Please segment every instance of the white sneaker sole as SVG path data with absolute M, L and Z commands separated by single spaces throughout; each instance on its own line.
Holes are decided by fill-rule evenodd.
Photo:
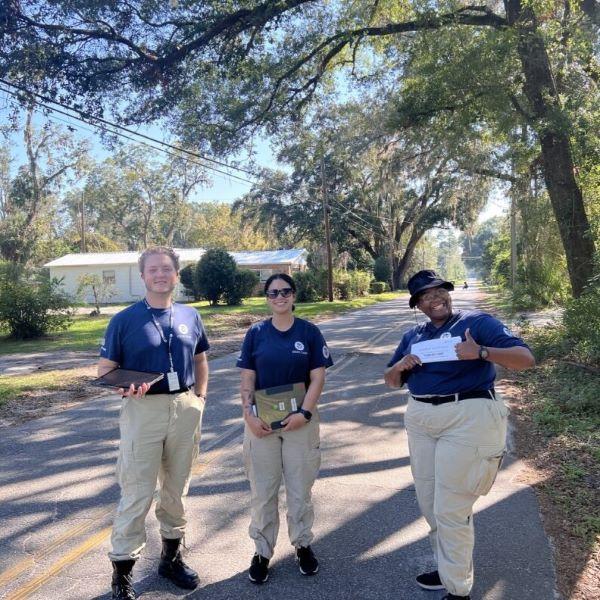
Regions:
M 260 584 L 264 583 L 268 580 L 269 576 L 268 573 L 264 580 L 260 581 L 258 581 L 252 578 L 253 577 L 249 574 L 248 576 L 250 581 L 256 584 Z
M 316 574 L 319 570 L 319 566 L 313 571 L 308 573 L 302 570 L 303 569 L 299 566 L 300 573 L 306 576 L 311 576 Z
M 429 585 L 423 584 L 417 581 L 417 585 L 423 589 L 430 591 L 444 590 L 446 586 L 439 584 L 441 585 Z

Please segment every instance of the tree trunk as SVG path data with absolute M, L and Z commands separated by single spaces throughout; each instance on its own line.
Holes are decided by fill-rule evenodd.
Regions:
M 525 91 L 531 113 L 530 124 L 540 140 L 545 182 L 559 229 L 567 261 L 567 267 L 574 297 L 578 297 L 582 294 L 588 279 L 593 274 L 594 242 L 585 210 L 582 193 L 574 176 L 574 165 L 565 126 L 560 120 L 561 109 L 543 39 L 537 29 L 536 15 L 529 7 L 521 5 L 521 0 L 506 0 L 506 10 L 510 24 L 516 28 L 518 39 L 518 50 L 525 78 Z
M 395 268 L 392 276 L 395 289 L 400 289 L 405 287 L 406 273 L 412 259 L 417 244 L 424 234 L 426 230 L 417 230 L 415 227 L 407 244 L 404 252 L 401 258 L 398 262 Z

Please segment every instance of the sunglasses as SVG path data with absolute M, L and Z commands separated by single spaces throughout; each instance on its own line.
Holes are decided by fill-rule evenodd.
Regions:
M 289 287 L 285 287 L 287 288 L 268 290 L 265 295 L 270 299 L 276 299 L 280 294 L 283 298 L 287 298 L 291 296 L 293 292 L 293 289 Z

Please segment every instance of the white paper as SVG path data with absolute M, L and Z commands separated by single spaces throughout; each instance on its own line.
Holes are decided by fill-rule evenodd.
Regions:
M 411 348 L 411 353 L 419 357 L 423 363 L 428 363 L 446 361 L 452 361 L 459 360 L 456 354 L 455 346 L 463 340 L 457 335 L 457 337 L 443 338 L 425 341 L 413 344 Z

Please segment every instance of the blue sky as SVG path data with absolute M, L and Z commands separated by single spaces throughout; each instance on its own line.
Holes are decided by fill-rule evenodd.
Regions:
M 194 200 L 201 202 L 208 201 L 231 202 L 248 192 L 251 187 L 250 183 L 216 172 L 208 171 L 212 184 L 197 189 Z M 99 133 L 94 127 L 64 116 L 53 114 L 45 115 L 39 112 L 34 120 L 37 127 L 41 126 L 46 120 L 64 127 L 69 126 L 74 128 L 73 134 L 79 139 L 85 139 L 89 141 L 92 155 L 95 160 L 102 160 L 111 154 L 111 150 L 104 146 Z M 267 141 L 259 139 L 255 144 L 255 164 L 259 167 L 270 167 L 274 168 L 278 166 L 274 158 Z M 16 132 L 10 137 L 12 155 L 15 161 L 15 168 L 23 163 L 26 159 L 21 132 Z M 161 141 L 171 141 L 161 129 L 155 126 L 131 128 L 139 132 Z M 0 126 L 8 124 L 9 110 L 9 96 L 0 90 Z M 227 160 L 219 159 L 223 162 L 229 163 L 235 160 L 242 165 L 248 163 L 247 156 L 237 156 Z M 253 180 L 252 176 L 248 174 L 231 170 L 231 173 L 245 179 Z
M 198 187 L 193 199 L 200 202 L 214 201 L 230 203 L 242 196 L 250 190 L 251 184 L 220 173 L 208 172 L 212 183 L 204 187 Z M 91 125 L 87 125 L 60 115 L 45 116 L 40 113 L 36 119 L 38 126 L 46 119 L 63 126 L 69 125 L 75 129 L 74 134 L 79 138 L 89 140 L 92 150 L 92 156 L 98 161 L 110 155 L 111 151 L 103 145 L 99 134 Z M 479 222 L 506 212 L 508 205 L 508 200 L 500 190 L 496 190 L 485 208 L 479 216 Z M 266 140 L 258 140 L 255 144 L 255 164 L 261 167 L 282 168 L 277 163 Z M 17 133 L 13 135 L 11 148 L 17 165 L 21 164 L 26 160 L 21 135 Z M 134 128 L 138 132 L 159 140 L 169 141 L 163 130 L 155 126 Z M 7 96 L 0 90 L 0 124 L 8 118 L 7 105 Z M 245 179 L 254 179 L 251 175 L 241 172 L 232 171 L 232 173 Z M 233 162 L 234 159 L 243 164 L 247 163 L 243 156 L 237 156 L 223 162 Z

